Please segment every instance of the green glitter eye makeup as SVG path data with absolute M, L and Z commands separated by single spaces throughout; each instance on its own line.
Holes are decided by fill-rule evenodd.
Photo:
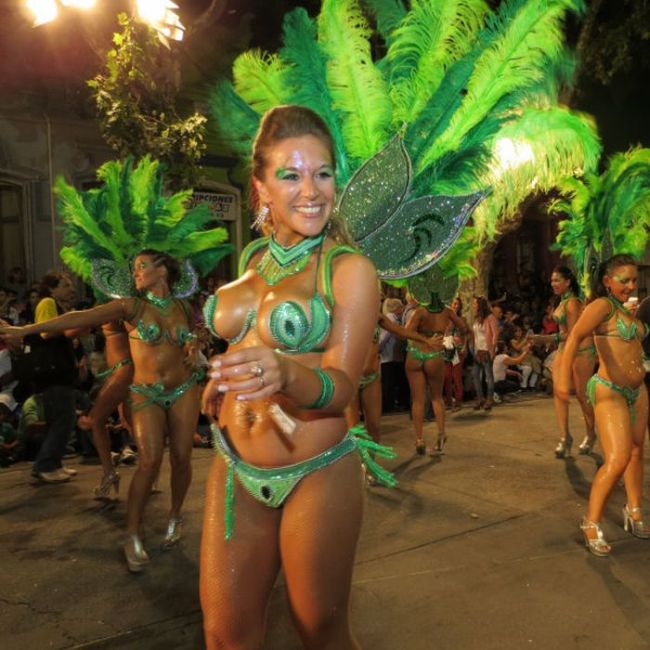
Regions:
M 275 172 L 276 177 L 280 180 L 293 180 L 297 179 L 298 175 L 294 171 L 284 168 L 280 168 Z

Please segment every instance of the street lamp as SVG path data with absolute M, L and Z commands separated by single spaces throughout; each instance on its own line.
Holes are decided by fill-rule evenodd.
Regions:
M 131 0 L 134 15 L 141 21 L 153 28 L 158 34 L 162 42 L 168 46 L 167 39 L 179 41 L 183 39 L 185 27 L 181 23 L 178 15 L 174 10 L 180 8 L 171 0 Z M 59 7 L 82 9 L 91 9 L 97 0 L 25 0 L 26 7 L 34 17 L 34 27 L 53 21 L 58 15 Z

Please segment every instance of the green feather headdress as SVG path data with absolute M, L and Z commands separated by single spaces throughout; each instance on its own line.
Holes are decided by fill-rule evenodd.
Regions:
M 570 76 L 573 61 L 563 42 L 563 22 L 568 12 L 584 12 L 584 0 L 504 0 L 494 12 L 481 0 L 323 0 L 319 17 L 313 21 L 302 8 L 285 15 L 283 47 L 274 55 L 254 51 L 243 54 L 234 66 L 234 85 L 221 80 L 212 95 L 212 114 L 225 142 L 239 155 L 250 151 L 255 128 L 264 110 L 282 103 L 297 103 L 313 109 L 325 119 L 335 140 L 338 186 L 343 187 L 370 159 L 383 156 L 395 135 L 400 133 L 412 173 L 410 191 L 402 200 L 411 202 L 431 195 L 472 196 L 491 188 L 472 214 L 473 221 L 440 260 L 445 277 L 469 274 L 469 258 L 484 239 L 493 238 L 529 195 L 553 188 L 560 180 L 575 173 L 587 173 L 595 170 L 601 148 L 592 119 L 558 105 L 558 88 Z M 263 71 L 267 77 L 263 83 L 244 83 L 243 74 L 250 80 Z M 380 39 L 376 39 L 362 6 L 372 17 Z M 376 57 L 378 42 L 384 42 L 385 51 Z M 401 230 L 413 232 L 412 224 Z M 393 227 L 396 238 L 401 229 Z
M 624 153 L 618 153 L 611 157 L 605 170 L 601 175 L 587 174 L 581 179 L 567 178 L 559 187 L 563 197 L 550 204 L 550 212 L 566 217 L 560 224 L 555 247 L 572 260 L 577 270 L 579 281 L 584 291 L 588 294 L 594 273 L 599 263 L 616 254 L 627 253 L 640 260 L 644 257 L 650 226 L 650 149 L 636 148 Z
M 109 260 L 117 267 L 128 270 L 130 261 L 143 249 L 149 248 L 164 252 L 175 258 L 189 260 L 201 276 L 211 271 L 222 258 L 233 250 L 232 245 L 226 243 L 228 235 L 224 227 L 209 227 L 215 219 L 205 203 L 187 210 L 186 205 L 192 194 L 191 190 L 182 191 L 169 196 L 163 193 L 163 175 L 159 162 L 144 156 L 135 166 L 132 159 L 106 162 L 97 172 L 97 179 L 103 183 L 101 187 L 82 192 L 69 185 L 61 176 L 55 180 L 58 212 L 63 221 L 64 245 L 60 254 L 64 262 L 86 282 L 91 282 L 94 260 Z

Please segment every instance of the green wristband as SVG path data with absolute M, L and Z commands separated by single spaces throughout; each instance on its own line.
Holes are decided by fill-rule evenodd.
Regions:
M 304 406 L 305 409 L 321 409 L 330 403 L 333 397 L 335 389 L 335 385 L 331 376 L 325 371 L 319 368 L 314 368 L 314 371 L 318 377 L 321 383 L 321 391 L 317 398 L 312 402 Z

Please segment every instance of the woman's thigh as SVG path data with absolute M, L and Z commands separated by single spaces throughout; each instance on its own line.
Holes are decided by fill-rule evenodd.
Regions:
M 235 478 L 234 484 L 233 532 L 230 540 L 225 540 L 226 496 L 226 464 L 219 456 L 213 462 L 207 481 L 201 548 L 200 571 L 200 593 L 206 629 L 225 641 L 234 641 L 247 633 L 245 628 L 250 627 L 257 636 L 262 633 L 268 600 L 280 566 L 278 532 L 282 510 L 267 507 L 254 499 Z
M 198 385 L 193 385 L 180 397 L 176 401 L 168 411 L 169 441 L 172 462 L 189 462 L 192 451 L 193 435 L 196 430 L 198 420 L 200 401 L 200 394 Z
M 317 627 L 333 617 L 346 615 L 356 546 L 361 524 L 363 508 L 363 481 L 359 457 L 356 453 L 351 453 L 333 464 L 309 475 L 301 481 L 285 503 L 281 526 L 281 553 L 289 598 L 293 613 L 305 627 Z

